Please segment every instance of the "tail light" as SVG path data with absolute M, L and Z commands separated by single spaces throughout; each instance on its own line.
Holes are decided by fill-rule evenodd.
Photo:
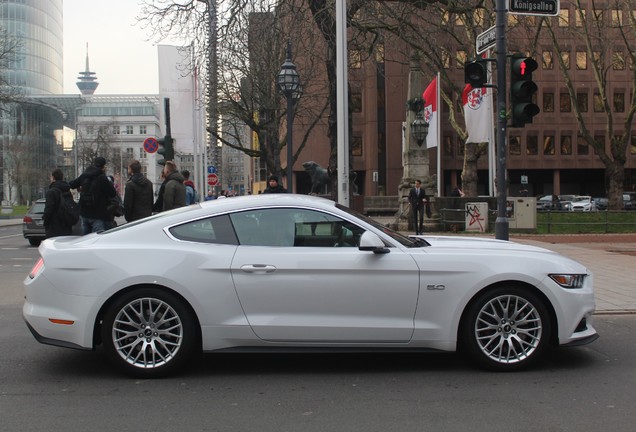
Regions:
M 24 216 L 23 219 L 23 223 L 33 223 L 33 219 L 29 216 Z
M 44 267 L 44 262 L 42 258 L 40 257 L 36 263 L 34 265 L 29 274 L 29 278 L 33 280 Z

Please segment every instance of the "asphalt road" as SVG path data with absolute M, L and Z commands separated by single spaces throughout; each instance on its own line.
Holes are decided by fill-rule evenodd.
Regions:
M 21 317 L 21 284 L 37 255 L 37 249 L 26 246 L 26 241 L 6 231 L 0 231 L 0 417 L 0 431 L 173 431 L 347 431 L 505 431 L 633 431 L 636 423 L 636 370 L 635 315 L 596 316 L 596 326 L 602 337 L 589 346 L 552 350 L 546 359 L 531 370 L 518 373 L 491 373 L 477 370 L 456 354 L 294 355 L 204 354 L 184 373 L 176 377 L 157 380 L 138 380 L 122 376 L 107 363 L 101 351 L 86 352 L 41 345 L 30 334 Z

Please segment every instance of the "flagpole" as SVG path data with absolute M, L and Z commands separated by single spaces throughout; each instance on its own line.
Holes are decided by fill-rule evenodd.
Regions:
M 495 161 L 494 128 L 494 112 L 493 89 L 491 86 L 488 90 L 488 98 L 490 110 L 489 127 L 488 157 L 489 169 L 489 197 L 495 197 Z M 488 61 L 488 70 L 489 84 L 492 84 L 492 63 Z M 491 51 L 487 49 L 487 58 L 489 58 Z
M 441 183 L 443 175 L 441 172 L 441 138 L 440 140 L 441 132 L 441 121 L 440 121 L 442 109 L 441 109 L 440 86 L 440 72 L 437 73 L 436 84 L 437 82 L 436 89 L 437 113 L 436 117 L 437 127 L 437 173 L 437 196 L 441 198 Z

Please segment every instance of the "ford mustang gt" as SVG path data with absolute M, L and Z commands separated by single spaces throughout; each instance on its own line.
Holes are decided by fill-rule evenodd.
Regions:
M 592 273 L 577 262 L 545 249 L 501 240 L 435 236 L 406 237 L 345 207 L 325 199 L 305 195 L 273 194 L 209 201 L 162 213 L 97 234 L 44 240 L 39 248 L 40 258 L 25 280 L 24 319 L 35 338 L 42 343 L 86 350 L 102 345 L 108 358 L 125 372 L 140 377 L 155 377 L 177 372 L 198 352 L 249 351 L 371 351 L 380 350 L 461 351 L 481 367 L 505 371 L 523 368 L 538 360 L 550 345 L 580 345 L 598 338 L 593 326 L 594 298 Z

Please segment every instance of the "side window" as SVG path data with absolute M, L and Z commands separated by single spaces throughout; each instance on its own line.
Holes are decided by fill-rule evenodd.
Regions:
M 194 242 L 220 244 L 237 245 L 238 243 L 229 218 L 226 214 L 225 215 L 194 221 L 170 228 L 170 233 L 176 238 L 180 240 Z
M 356 225 L 329 214 L 311 210 L 293 209 L 270 209 L 268 210 L 259 210 L 236 213 L 230 216 L 239 241 L 241 245 L 278 246 L 311 247 L 358 247 L 359 239 L 364 230 Z

